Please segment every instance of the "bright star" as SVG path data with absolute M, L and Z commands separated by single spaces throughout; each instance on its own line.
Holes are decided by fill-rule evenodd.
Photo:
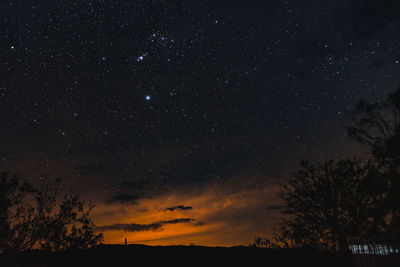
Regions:
M 152 96 L 148 95 L 145 97 L 146 101 L 150 101 L 151 99 L 151 97 Z
M 144 53 L 136 58 L 136 61 L 139 62 L 143 61 L 145 58 L 145 57 L 149 56 L 148 55 L 147 51 L 146 53 Z

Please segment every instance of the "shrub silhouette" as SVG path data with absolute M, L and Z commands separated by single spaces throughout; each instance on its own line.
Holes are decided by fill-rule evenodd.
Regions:
M 381 185 L 380 175 L 375 166 L 370 162 L 365 163 L 349 160 L 342 160 L 337 162 L 331 161 L 323 163 L 302 161 L 302 169 L 292 174 L 292 178 L 283 185 L 282 196 L 286 203 L 286 208 L 283 212 L 288 216 L 280 225 L 274 239 L 284 247 L 309 247 L 321 249 L 342 250 L 347 250 L 347 243 L 348 239 L 359 235 L 379 233 L 386 228 L 385 218 L 387 213 L 380 208 L 381 200 L 386 192 L 386 187 Z
M 286 205 L 285 213 L 289 216 L 279 225 L 273 241 L 285 247 L 292 247 L 303 246 L 321 248 L 346 250 L 348 238 L 400 230 L 400 88 L 392 93 L 383 101 L 370 102 L 363 100 L 357 106 L 358 115 L 353 118 L 353 125 L 348 128 L 348 135 L 369 149 L 371 156 L 368 161 L 363 163 L 352 160 L 330 161 L 323 163 L 303 161 L 301 169 L 293 174 L 292 178 L 283 185 L 282 195 Z
M 35 248 L 39 248 L 54 251 L 58 251 L 65 250 L 69 248 L 86 248 L 98 244 L 102 241 L 102 234 L 96 234 L 94 230 L 94 225 L 89 216 L 94 205 L 87 205 L 79 200 L 79 197 L 71 192 L 64 195 L 60 204 L 57 204 L 57 198 L 61 191 L 60 180 L 51 181 L 46 178 L 41 180 L 41 185 L 38 189 L 26 182 L 22 184 L 16 176 L 11 177 L 6 173 L 0 174 L 0 252 L 19 251 L 23 251 Z
M 370 151 L 373 158 L 379 167 L 382 174 L 382 179 L 386 184 L 388 191 L 381 208 L 389 209 L 390 228 L 393 230 L 400 230 L 400 88 L 389 95 L 385 100 L 381 101 L 370 102 L 363 100 L 357 106 L 358 116 L 355 116 L 353 126 L 348 128 L 348 134 L 356 140 L 367 147 Z

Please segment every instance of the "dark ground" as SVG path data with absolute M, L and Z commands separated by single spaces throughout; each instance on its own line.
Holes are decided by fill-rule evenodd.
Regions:
M 50 266 L 136 266 L 144 267 L 153 266 L 172 266 L 176 267 L 183 266 L 188 267 L 193 266 L 197 267 L 230 266 L 267 266 L 298 267 L 302 266 L 307 267 L 318 266 L 335 267 L 342 267 L 353 266 L 351 255 L 336 253 L 323 252 L 301 249 L 277 250 L 260 248 L 238 247 L 229 248 L 189 247 L 178 246 L 172 247 L 151 247 L 135 245 L 129 246 L 101 246 L 93 248 L 89 250 L 81 250 L 69 251 L 57 254 L 38 251 L 34 251 L 13 255 L 0 255 L 0 266 L 41 266 L 45 267 Z

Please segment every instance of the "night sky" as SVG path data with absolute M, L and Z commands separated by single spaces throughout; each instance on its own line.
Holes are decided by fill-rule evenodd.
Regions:
M 105 231 L 105 243 L 122 243 L 125 236 L 129 242 L 155 245 L 190 244 L 231 246 L 250 243 L 256 235 L 269 236 L 272 224 L 279 219 L 279 186 L 297 167 L 300 159 L 320 160 L 358 155 L 362 149 L 346 137 L 346 126 L 358 100 L 386 95 L 400 84 L 400 2 L 396 0 L 308 0 L 199 1 L 177 0 L 70 0 L 12 1 L 0 2 L 0 169 L 35 182 L 42 175 L 61 178 L 65 188 L 72 188 L 87 200 L 92 200 L 96 206 L 93 217 L 100 230 Z

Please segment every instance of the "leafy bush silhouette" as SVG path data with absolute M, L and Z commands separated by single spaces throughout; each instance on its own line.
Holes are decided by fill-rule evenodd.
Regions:
M 360 101 L 357 108 L 358 114 L 354 118 L 353 126 L 348 128 L 348 134 L 356 140 L 368 148 L 374 160 L 378 165 L 382 174 L 382 179 L 386 184 L 388 191 L 382 206 L 390 209 L 390 216 L 387 217 L 390 222 L 390 228 L 393 230 L 400 230 L 400 88 L 392 93 L 384 100 L 378 100 L 373 102 L 369 102 L 364 100 Z
M 100 243 L 103 238 L 102 234 L 96 234 L 94 230 L 94 225 L 89 216 L 94 205 L 82 203 L 77 195 L 71 192 L 64 195 L 60 204 L 57 204 L 57 198 L 61 191 L 60 180 L 41 179 L 41 185 L 38 189 L 28 182 L 21 183 L 17 176 L 11 176 L 6 173 L 1 173 L 0 178 L 0 252 L 20 251 L 24 251 L 35 248 L 39 248 L 52 251 L 61 251 L 70 248 L 86 248 Z
M 249 247 L 261 247 L 265 248 L 276 249 L 281 248 L 280 246 L 269 239 L 267 239 L 260 237 L 255 237 L 254 239 L 254 243 L 249 244 Z
M 336 162 L 332 160 L 324 163 L 303 161 L 300 170 L 294 173 L 291 178 L 282 186 L 282 195 L 286 205 L 284 212 L 288 217 L 280 224 L 274 240 L 284 247 L 309 247 L 314 248 L 346 251 L 348 239 L 367 234 L 374 234 L 384 231 L 387 227 L 385 219 L 387 214 L 385 210 L 380 208 L 381 200 L 386 192 L 386 187 L 382 185 L 380 174 L 372 162 L 362 163 L 351 160 L 343 160 Z
M 348 128 L 348 135 L 369 149 L 370 153 L 369 161 L 362 162 L 355 160 L 328 161 L 324 163 L 303 161 L 301 169 L 293 174 L 291 179 L 283 185 L 282 195 L 286 205 L 285 213 L 288 217 L 277 226 L 274 242 L 284 247 L 295 247 L 302 246 L 329 249 L 335 249 L 346 250 L 348 238 L 382 233 L 400 229 L 400 88 L 392 93 L 383 101 L 370 102 L 362 100 L 357 107 L 358 115 L 353 118 L 353 125 Z

